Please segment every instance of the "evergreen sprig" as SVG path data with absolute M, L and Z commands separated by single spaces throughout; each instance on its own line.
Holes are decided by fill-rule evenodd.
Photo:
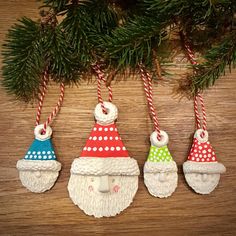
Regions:
M 3 49 L 2 53 L 4 57 L 3 62 L 3 84 L 6 89 L 11 93 L 15 94 L 18 99 L 25 99 L 23 100 L 28 101 L 33 97 L 37 96 L 40 86 L 40 78 L 42 71 L 45 66 L 45 62 L 43 59 L 44 50 L 43 41 L 44 36 L 40 24 L 28 18 L 23 18 L 9 30 L 5 44 L 3 45 Z

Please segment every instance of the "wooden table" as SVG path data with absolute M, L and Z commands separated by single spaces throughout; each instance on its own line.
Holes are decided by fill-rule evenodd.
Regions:
M 236 114 L 236 69 L 234 71 L 218 80 L 215 86 L 204 93 L 205 102 L 208 116 L 208 128 L 211 143 L 215 148 L 218 158 L 227 168 L 227 173 L 222 175 L 220 183 L 216 190 L 210 195 L 204 196 L 196 194 L 187 186 L 183 176 L 182 165 L 187 157 L 192 140 L 194 124 L 193 102 L 186 99 L 179 100 L 172 95 L 174 85 L 168 81 L 164 84 L 154 86 L 154 99 L 158 112 L 161 128 L 167 131 L 170 137 L 169 150 L 179 166 L 179 176 L 178 187 L 173 196 L 167 199 L 160 199 L 150 196 L 143 182 L 143 175 L 140 176 L 139 189 L 132 205 L 117 217 L 97 219 L 87 216 L 73 204 L 68 195 L 67 188 L 70 166 L 74 158 L 79 155 L 94 124 L 93 110 L 97 102 L 96 93 L 96 84 L 84 82 L 78 87 L 66 88 L 65 100 L 60 113 L 52 125 L 54 132 L 53 140 L 58 159 L 62 163 L 63 167 L 56 185 L 52 190 L 42 194 L 34 194 L 29 192 L 21 185 L 15 165 L 17 160 L 23 157 L 33 138 L 33 129 L 36 109 L 36 105 L 27 105 L 17 102 L 1 88 L 0 99 L 0 207 L 0 235 L 120 235 L 124 234 L 131 235 L 236 235 L 236 144 L 236 124 L 235 120 Z M 131 156 L 138 160 L 141 170 L 146 159 L 149 148 L 149 136 L 152 131 L 152 125 L 149 118 L 141 80 L 127 78 L 127 81 L 122 81 L 113 85 L 114 93 L 114 103 L 119 107 L 119 119 L 117 123 L 118 129 Z M 8 28 L 20 17 L 24 15 L 35 18 L 37 14 L 36 4 L 33 0 L 29 1 L 14 0 L 9 1 L 0 1 L 0 43 L 2 43 Z M 43 120 L 58 100 L 59 86 L 51 85 L 43 110 Z

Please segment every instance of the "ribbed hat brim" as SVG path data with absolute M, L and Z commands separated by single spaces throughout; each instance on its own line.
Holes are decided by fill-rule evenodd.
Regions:
M 222 164 L 218 162 L 200 162 L 190 161 L 186 161 L 183 165 L 183 169 L 184 173 L 202 173 L 217 174 L 224 173 L 226 170 L 225 166 Z
M 140 173 L 138 165 L 136 160 L 132 158 L 128 157 L 111 157 L 107 158 L 87 157 L 79 157 L 81 158 L 76 158 L 73 162 L 71 168 L 71 173 L 75 174 L 84 175 L 135 175 L 139 175 Z
M 148 173 L 171 172 L 177 172 L 177 166 L 175 162 L 176 161 L 160 162 L 156 162 L 146 161 L 144 167 L 144 173 Z
M 31 171 L 43 170 L 60 171 L 61 167 L 61 165 L 58 161 L 54 160 L 28 160 L 22 159 L 17 161 L 17 169 L 20 170 L 33 170 Z

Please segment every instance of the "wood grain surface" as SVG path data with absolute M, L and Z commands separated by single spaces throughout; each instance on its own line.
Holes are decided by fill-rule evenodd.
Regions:
M 236 69 L 231 74 L 227 73 L 224 77 L 218 80 L 215 86 L 204 93 L 205 102 L 208 116 L 208 128 L 211 143 L 216 151 L 219 161 L 223 162 L 227 169 L 227 173 L 222 175 L 220 183 L 216 190 L 211 194 L 206 196 L 195 194 L 186 184 L 183 176 L 182 165 L 187 157 L 192 140 L 194 124 L 193 102 L 186 99 L 180 100 L 172 95 L 174 86 L 175 76 L 169 81 L 154 86 L 154 99 L 162 129 L 167 131 L 170 137 L 169 148 L 179 167 L 179 176 L 178 187 L 173 196 L 167 199 L 160 199 L 150 196 L 143 182 L 143 175 L 140 176 L 139 189 L 132 205 L 117 217 L 97 219 L 85 215 L 78 207 L 74 206 L 68 195 L 67 188 L 70 166 L 74 158 L 78 156 L 94 124 L 93 110 L 97 102 L 96 93 L 96 84 L 83 82 L 77 87 L 66 88 L 64 103 L 60 113 L 52 125 L 54 131 L 53 140 L 58 159 L 62 163 L 63 167 L 58 180 L 52 190 L 42 194 L 34 194 L 27 191 L 21 184 L 15 167 L 17 160 L 23 157 L 33 139 L 33 132 L 36 110 L 36 105 L 26 105 L 15 101 L 13 97 L 7 95 L 4 89 L 0 88 L 0 217 L 0 235 L 125 235 L 236 235 L 236 144 L 236 119 Z M 131 156 L 137 160 L 141 169 L 146 159 L 149 149 L 149 136 L 152 131 L 152 125 L 149 118 L 141 80 L 127 78 L 127 80 L 113 84 L 114 96 L 114 103 L 119 107 L 119 118 L 117 124 L 118 129 Z M 37 17 L 37 5 L 36 1 L 16 0 L 5 1 L 0 0 L 0 44 L 4 40 L 7 29 L 20 17 L 24 15 L 35 18 Z M 43 120 L 45 119 L 58 99 L 59 86 L 51 84 L 43 109 Z M 176 72 L 182 74 L 181 67 Z

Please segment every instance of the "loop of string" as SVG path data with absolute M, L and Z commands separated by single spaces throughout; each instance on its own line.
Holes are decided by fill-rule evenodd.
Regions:
M 160 142 L 161 139 L 161 136 L 159 124 L 157 116 L 153 103 L 153 99 L 152 84 L 151 77 L 149 73 L 147 72 L 142 64 L 139 64 L 139 68 L 141 76 L 141 78 L 143 81 L 145 93 L 152 119 L 154 124 L 154 128 L 157 133 L 157 138 Z
M 201 120 L 199 112 L 199 102 L 200 102 L 202 113 L 202 119 L 203 117 L 202 126 L 203 131 L 200 136 L 203 138 L 205 134 L 204 131 L 206 130 L 207 126 L 206 116 L 206 112 L 204 104 L 204 101 L 202 95 L 198 92 L 194 99 L 194 109 L 196 121 L 197 130 L 201 128 Z M 186 48 L 188 58 L 191 64 L 193 65 L 197 65 L 197 62 L 194 56 L 194 54 L 192 50 L 189 45 L 185 42 L 184 41 L 185 50 Z
M 42 131 L 42 134 L 44 134 L 48 125 L 56 116 L 60 109 L 63 102 L 64 97 L 64 93 L 65 89 L 64 83 L 61 83 L 60 88 L 60 94 L 59 99 L 55 107 L 47 119 L 44 123 L 44 127 Z M 45 96 L 47 88 L 47 87 L 49 80 L 49 76 L 47 70 L 45 70 L 43 76 L 43 88 L 40 95 L 39 100 L 37 111 L 36 120 L 36 126 L 39 125 L 40 118 L 42 110 L 43 103 Z
M 95 72 L 97 76 L 97 91 L 98 101 L 101 105 L 103 113 L 106 114 L 107 114 L 107 110 L 104 105 L 104 102 L 102 98 L 101 91 L 101 86 L 102 80 L 106 85 L 106 81 L 104 73 L 101 69 L 99 65 L 100 64 L 95 64 L 94 66 L 93 64 L 93 69 Z M 109 93 L 109 97 L 108 101 L 111 102 L 112 102 L 112 90 L 111 86 L 107 86 Z

